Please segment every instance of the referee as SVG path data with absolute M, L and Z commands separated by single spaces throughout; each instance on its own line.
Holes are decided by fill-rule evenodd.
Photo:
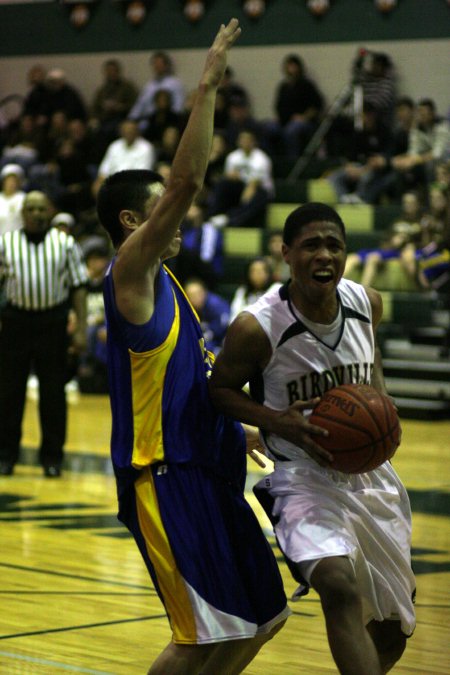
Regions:
M 0 475 L 11 475 L 18 460 L 28 377 L 32 368 L 39 381 L 39 413 L 41 432 L 39 459 L 46 477 L 60 477 L 66 431 L 67 408 L 65 394 L 65 381 L 68 346 L 67 322 L 70 305 L 74 308 L 77 318 L 77 327 L 72 339 L 73 350 L 80 352 L 86 348 L 86 289 L 87 275 L 79 247 L 72 236 L 50 226 L 50 201 L 43 192 L 31 191 L 25 198 L 23 206 L 23 228 L 0 236 L 0 282 L 5 302 L 1 312 L 0 349 Z

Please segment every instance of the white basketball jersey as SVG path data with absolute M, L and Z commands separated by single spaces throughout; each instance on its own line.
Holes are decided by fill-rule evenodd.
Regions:
M 322 324 L 314 324 L 303 317 L 290 301 L 287 286 L 269 291 L 246 310 L 255 316 L 271 343 L 272 355 L 259 380 L 250 383 L 252 397 L 272 409 L 284 410 L 297 400 L 307 400 L 322 395 L 329 389 L 340 384 L 351 383 L 369 384 L 374 364 L 374 342 L 371 305 L 364 286 L 342 278 L 337 288 L 339 311 L 338 319 L 329 326 Z M 272 434 L 264 434 L 263 439 L 269 456 L 274 460 L 294 460 L 299 458 L 299 448 Z

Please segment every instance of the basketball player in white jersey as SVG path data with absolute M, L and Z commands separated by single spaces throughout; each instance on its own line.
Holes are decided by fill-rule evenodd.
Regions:
M 415 583 L 410 563 L 411 516 L 408 495 L 389 461 L 372 472 L 349 475 L 333 469 L 332 457 L 316 441 L 326 431 L 307 422 L 310 411 L 325 391 L 336 385 L 352 382 L 370 384 L 386 394 L 380 356 L 375 344 L 376 328 L 382 316 L 382 297 L 374 290 L 342 278 L 346 257 L 345 228 L 339 214 L 327 205 L 311 203 L 298 208 L 288 216 L 283 233 L 283 256 L 290 267 L 291 279 L 282 288 L 271 290 L 237 317 L 229 328 L 222 352 L 218 356 L 211 380 L 211 391 L 217 408 L 239 420 L 259 427 L 267 456 L 274 461 L 274 471 L 256 486 L 256 493 L 272 521 L 279 546 L 295 579 L 301 584 L 297 596 L 305 593 L 310 585 L 319 592 L 330 648 L 339 671 L 348 675 L 379 675 L 388 671 L 401 656 L 416 624 L 413 603 Z M 251 397 L 242 390 L 250 382 Z

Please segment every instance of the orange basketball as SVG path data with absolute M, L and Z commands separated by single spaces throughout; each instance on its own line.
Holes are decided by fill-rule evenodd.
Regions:
M 347 384 L 332 388 L 324 394 L 310 416 L 309 422 L 329 430 L 329 437 L 315 437 L 318 443 L 333 454 L 332 468 L 347 473 L 361 473 L 375 469 L 393 456 L 400 442 L 401 430 L 396 410 L 389 397 L 382 394 L 369 385 L 357 384 Z

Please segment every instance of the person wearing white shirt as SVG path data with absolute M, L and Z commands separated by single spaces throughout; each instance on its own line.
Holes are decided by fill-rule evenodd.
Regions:
M 434 179 L 436 163 L 447 161 L 450 157 L 450 126 L 448 122 L 439 118 L 434 101 L 430 99 L 423 99 L 418 102 L 416 116 L 416 120 L 409 133 L 408 148 L 405 154 L 394 156 L 391 160 L 391 165 L 400 177 L 403 190 L 429 185 Z
M 263 226 L 267 204 L 274 195 L 274 184 L 272 172 L 272 162 L 269 156 L 257 146 L 257 138 L 252 130 L 244 130 L 239 134 L 237 142 L 238 147 L 226 157 L 224 169 L 224 177 L 218 181 L 210 197 L 209 215 L 213 216 L 212 221 L 218 228 L 228 224 L 236 227 Z
M 248 261 L 245 271 L 243 283 L 237 287 L 231 301 L 230 316 L 230 323 L 243 311 L 250 305 L 254 303 L 265 293 L 271 288 L 281 287 L 281 283 L 274 281 L 272 271 L 270 265 L 266 259 L 262 257 L 255 257 Z
M 156 152 L 153 144 L 141 137 L 137 123 L 132 120 L 128 119 L 123 121 L 120 127 L 120 131 L 121 137 L 110 144 L 98 168 L 98 174 L 94 184 L 94 194 L 96 194 L 107 176 L 119 171 L 130 169 L 153 169 L 156 159 Z
M 1 171 L 0 176 L 1 183 L 0 200 L 0 235 L 8 231 L 18 230 L 23 226 L 22 215 L 22 209 L 25 193 L 21 188 L 24 180 L 24 172 L 21 166 L 17 164 L 6 164 Z

